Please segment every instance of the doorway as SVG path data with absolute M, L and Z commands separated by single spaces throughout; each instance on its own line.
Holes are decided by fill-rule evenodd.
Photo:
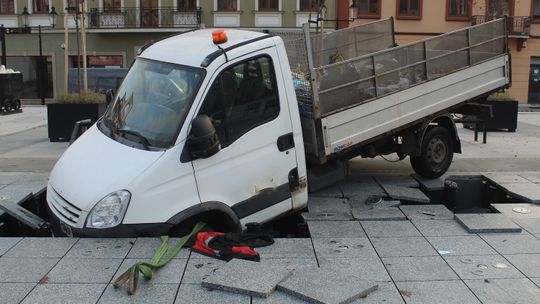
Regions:
M 158 27 L 159 23 L 159 5 L 158 0 L 141 0 L 140 15 L 141 27 Z
M 536 104 L 540 103 L 540 57 L 531 57 L 530 72 L 529 80 L 528 103 L 536 103 Z

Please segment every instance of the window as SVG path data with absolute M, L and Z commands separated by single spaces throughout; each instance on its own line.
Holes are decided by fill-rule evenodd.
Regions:
M 357 2 L 358 8 L 358 17 L 361 18 L 380 18 L 380 2 L 383 0 L 360 0 Z
M 486 13 L 486 15 L 491 16 L 502 16 L 506 15 L 511 16 L 513 15 L 513 1 L 511 0 L 487 0 Z
M 237 11 L 237 0 L 217 0 L 218 8 L 217 6 L 218 11 Z
M 472 0 L 447 0 L 447 15 L 446 20 L 470 20 L 471 14 L 471 4 Z
M 214 124 L 223 148 L 229 145 L 248 131 L 277 117 L 279 113 L 279 102 L 278 93 L 273 66 L 269 57 L 258 57 L 241 63 L 225 70 L 216 78 L 203 103 L 200 114 L 208 115 Z
M 196 0 L 178 0 L 177 4 L 178 6 L 178 10 L 196 10 L 197 6 Z
M 265 11 L 275 11 L 279 10 L 279 0 L 257 0 L 258 2 L 258 10 Z
M 532 0 L 532 12 L 533 20 L 536 22 L 540 22 L 540 0 Z
M 312 1 L 314 5 L 316 0 L 300 0 L 299 1 L 299 11 L 311 11 L 312 9 Z
M 14 0 L 0 0 L 0 14 L 15 14 L 14 5 Z
M 120 12 L 121 10 L 121 0 L 103 0 L 103 4 L 104 12 Z
M 48 14 L 49 12 L 49 1 L 47 0 L 33 0 L 33 13 L 36 14 Z
M 396 15 L 398 19 L 421 19 L 422 13 L 422 0 L 399 0 L 397 3 L 397 10 Z

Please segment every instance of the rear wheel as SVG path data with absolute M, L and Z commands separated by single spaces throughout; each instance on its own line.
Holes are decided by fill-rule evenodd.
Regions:
M 424 137 L 422 144 L 421 155 L 419 156 L 411 156 L 410 159 L 411 164 L 415 172 L 427 178 L 435 178 L 439 177 L 447 171 L 452 161 L 454 149 L 453 140 L 449 131 L 445 128 L 440 126 L 436 126 L 429 129 Z

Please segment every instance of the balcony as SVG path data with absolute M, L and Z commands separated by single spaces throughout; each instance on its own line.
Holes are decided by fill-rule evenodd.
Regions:
M 89 29 L 132 29 L 143 28 L 147 29 L 156 28 L 189 28 L 201 26 L 201 9 L 191 10 L 181 10 L 173 8 L 167 8 L 161 7 L 159 8 L 124 8 L 116 10 L 91 9 L 88 15 L 88 23 Z
M 526 39 L 530 38 L 530 34 L 532 19 L 530 16 L 508 16 L 508 25 L 507 23 L 508 36 L 511 38 L 515 38 Z M 489 21 L 503 17 L 499 16 L 491 16 L 477 15 L 472 17 L 472 25 L 480 24 Z

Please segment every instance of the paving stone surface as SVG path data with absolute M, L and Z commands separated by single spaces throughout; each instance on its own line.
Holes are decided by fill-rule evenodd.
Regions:
M 75 238 L 25 238 L 5 254 L 6 257 L 35 257 L 62 258 L 67 252 L 79 240 Z
M 525 183 L 515 183 L 499 184 L 499 187 L 511 194 L 511 195 L 530 203 L 540 204 L 540 185 L 530 182 Z
M 407 217 L 408 219 L 415 220 L 438 220 L 453 219 L 455 214 L 445 206 L 441 204 L 437 205 L 404 205 L 398 206 Z
M 540 254 L 517 254 L 515 255 L 505 255 L 505 258 L 514 266 L 529 278 L 540 278 Z
M 540 253 L 540 240 L 527 233 L 521 233 L 519 234 L 481 234 L 480 236 L 500 254 L 515 254 L 536 253 Z
M 349 303 L 354 300 L 367 296 L 378 288 L 378 284 L 367 281 L 361 281 L 356 277 L 345 276 L 337 272 L 319 269 L 313 269 L 300 272 L 296 272 L 289 278 L 278 285 L 279 290 L 290 294 L 311 303 L 329 303 L 327 304 Z
M 427 237 L 428 240 L 435 249 L 442 255 L 493 255 L 497 254 L 486 242 L 476 235 L 469 235 L 467 236 L 456 236 L 434 237 Z
M 462 236 L 471 235 L 465 228 L 456 221 L 452 219 L 453 220 L 413 220 L 411 221 L 421 233 L 425 236 Z
M 324 257 L 353 257 L 362 259 L 367 258 L 371 258 L 376 256 L 375 250 L 367 238 L 321 238 L 319 239 L 313 239 L 313 244 L 317 257 L 317 258 Z
M 250 296 L 237 294 L 213 289 L 214 290 L 209 290 L 203 287 L 199 284 L 181 284 L 178 291 L 178 295 L 174 303 L 177 304 L 220 304 L 227 303 L 236 304 L 250 304 L 251 300 Z
M 125 287 L 116 289 L 112 284 L 109 284 L 100 299 L 98 304 L 141 304 L 164 303 L 173 303 L 180 284 L 145 284 L 144 279 L 139 284 L 137 294 L 130 296 L 128 295 Z
M 531 278 L 530 280 L 534 283 L 540 288 L 540 277 L 538 278 Z
M 414 188 L 418 188 L 419 186 L 419 182 L 414 178 L 410 175 L 389 174 L 385 174 L 383 175 L 374 175 L 374 179 L 381 185 L 386 184 L 396 186 Z
M 502 256 L 498 255 L 490 255 L 488 256 L 445 256 L 443 257 L 450 266 L 459 276 L 462 280 L 471 279 L 483 279 L 506 278 L 521 278 L 525 277 Z
M 429 204 L 430 200 L 420 189 L 400 186 L 396 186 L 388 184 L 381 184 L 381 185 L 389 196 L 395 199 L 404 200 L 408 201 L 421 203 L 425 204 Z
M 540 173 L 538 172 L 528 172 L 526 173 L 519 173 L 520 176 L 525 178 L 530 181 L 534 183 L 540 183 Z
M 348 211 L 346 212 L 323 212 L 319 213 L 307 212 L 302 213 L 301 215 L 305 222 L 306 221 L 349 221 L 353 220 L 352 214 Z
M 514 204 L 510 203 L 499 203 L 490 205 L 497 211 L 505 215 L 510 218 L 514 219 L 531 218 L 540 219 L 540 205 L 525 203 Z
M 14 237 L 3 237 L 1 238 L 0 239 L 0 257 L 3 255 L 14 246 L 19 242 L 23 239 L 22 238 Z
M 0 302 L 8 304 L 9 303 L 18 303 L 33 289 L 36 284 L 34 283 L 0 283 Z
M 134 244 L 126 257 L 128 258 L 151 259 L 155 252 L 162 242 L 160 238 L 137 238 Z M 182 248 L 178 254 L 174 257 L 177 258 L 184 259 L 189 257 L 190 249 L 186 248 Z M 176 244 L 179 238 L 169 238 L 169 250 L 173 248 Z
M 152 280 L 147 283 L 153 284 L 179 284 L 181 281 L 183 273 L 187 263 L 187 259 L 173 259 L 170 263 L 154 272 L 154 276 Z M 125 259 L 121 264 L 114 276 L 113 280 L 115 280 L 122 274 L 132 266 L 136 263 L 141 261 L 141 259 Z M 143 277 L 140 277 L 139 281 L 144 281 Z
M 444 180 L 440 178 L 430 179 L 425 178 L 415 173 L 410 176 L 413 178 L 417 181 L 421 189 L 424 189 L 428 191 L 439 191 L 444 189 Z
M 226 264 L 226 261 L 215 259 L 211 259 L 189 258 L 182 280 L 182 285 L 187 283 L 192 284 L 200 284 L 202 280 L 210 275 L 222 265 Z
M 23 201 L 32 196 L 32 190 L 27 186 L 15 185 L 11 184 L 3 188 L 0 193 L 0 201 L 4 202 L 17 204 L 22 201 Z
M 346 199 L 338 198 L 314 197 L 310 197 L 308 201 L 308 209 L 310 213 L 333 213 L 338 212 L 346 213 L 350 210 L 350 206 Z
M 366 233 L 370 237 L 408 237 L 421 236 L 420 232 L 416 228 L 410 221 L 362 221 L 360 222 Z
M 109 283 L 122 262 L 122 259 L 107 259 L 85 258 L 64 258 L 58 262 L 58 264 L 47 274 L 49 283 Z
M 315 258 L 314 250 L 311 239 L 307 238 L 279 238 L 274 240 L 275 242 L 271 246 L 256 248 L 256 251 L 260 254 L 261 259 L 276 258 Z
M 2 275 L 0 275 L 0 282 L 15 283 L 36 283 L 42 279 L 53 267 L 58 262 L 59 258 L 16 258 L 2 257 L 0 260 L 0 268 L 2 271 Z
M 455 218 L 468 232 L 475 233 L 493 233 L 516 232 L 521 232 L 521 227 L 518 226 L 503 214 L 490 213 L 492 214 L 455 214 Z
M 388 221 L 393 220 L 405 220 L 406 218 L 399 208 L 395 207 L 385 207 L 381 208 L 368 209 L 362 208 L 352 208 L 352 214 L 355 219 L 363 221 L 373 220 L 377 221 L 386 220 Z
M 458 276 L 454 272 L 440 256 L 431 256 L 427 257 L 396 257 L 382 258 L 384 265 L 395 282 L 406 281 L 434 281 L 438 280 L 442 281 L 447 280 L 457 280 Z
M 351 179 L 339 183 L 339 186 L 343 193 L 344 197 L 351 199 L 355 197 L 364 197 L 366 193 L 371 194 L 384 194 L 383 190 L 375 180 L 371 177 L 364 177 L 362 178 L 358 178 L 353 180 Z
M 97 302 L 102 292 L 106 288 L 106 284 L 42 284 L 36 286 L 24 300 L 22 303 L 27 304 L 50 303 L 61 304 L 65 303 L 90 304 Z
M 501 184 L 520 183 L 530 183 L 530 181 L 525 178 L 518 175 L 519 174 L 506 173 L 502 173 L 496 172 L 498 173 L 487 173 L 483 175 L 488 181 L 490 181 L 495 184 Z
M 135 240 L 126 238 L 122 239 L 113 239 L 88 238 L 84 239 L 79 239 L 77 243 L 70 249 L 66 255 L 66 257 L 82 257 L 105 258 L 124 258 L 127 254 Z
M 538 299 L 540 299 L 540 289 L 527 279 L 491 279 L 486 282 L 485 280 L 466 280 L 465 282 L 483 303 L 496 304 L 506 304 L 510 303 L 515 304 L 525 304 L 538 303 Z
M 376 282 L 379 286 L 377 290 L 374 291 L 364 298 L 362 298 L 352 302 L 352 304 L 405 304 L 395 285 L 391 282 Z
M 481 304 L 481 303 L 462 281 L 432 281 L 430 282 L 398 282 L 397 286 L 407 303 L 443 303 L 476 304 Z
M 517 219 L 513 219 L 513 221 L 528 232 L 532 234 L 540 234 L 540 219 L 532 218 L 521 218 Z
M 307 302 L 295 296 L 294 296 L 278 290 L 277 290 L 271 294 L 268 298 L 252 297 L 252 304 L 282 304 L 286 303 L 295 304 L 304 304 Z
M 343 194 L 339 186 L 340 185 L 334 185 L 330 186 L 315 192 L 309 194 L 311 198 L 312 197 L 318 197 L 337 198 L 343 198 Z
M 263 260 L 260 262 L 256 262 L 237 259 L 234 259 L 221 266 L 210 275 L 205 278 L 202 282 L 203 287 L 253 296 L 264 297 L 268 297 L 275 289 L 278 284 L 289 277 L 293 274 L 293 270 L 283 267 L 279 267 L 274 264 L 270 264 Z
M 395 238 L 371 238 L 371 241 L 380 257 L 407 257 L 430 256 L 438 255 L 437 253 L 427 241 L 424 237 L 399 237 Z
M 373 281 L 377 282 L 392 281 L 388 274 L 381 261 L 378 257 L 363 258 L 330 258 L 320 257 L 318 261 L 321 269 L 327 269 L 331 271 L 341 272 L 344 275 L 353 276 L 357 277 L 361 280 Z
M 312 238 L 345 237 L 349 238 L 360 237 L 367 237 L 359 222 L 355 221 L 309 221 L 308 224 L 310 235 Z

